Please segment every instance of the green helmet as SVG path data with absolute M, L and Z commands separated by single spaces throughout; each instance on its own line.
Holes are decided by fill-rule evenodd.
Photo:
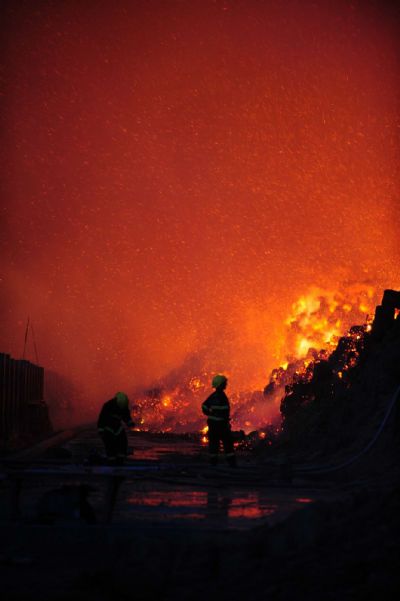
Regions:
M 125 393 L 121 392 L 117 392 L 115 395 L 116 400 L 118 405 L 121 409 L 123 408 L 127 408 L 129 403 L 129 401 L 128 397 Z
M 228 383 L 226 382 L 228 381 L 226 376 L 222 375 L 217 375 L 213 377 L 212 382 L 212 387 L 217 388 L 224 384 Z

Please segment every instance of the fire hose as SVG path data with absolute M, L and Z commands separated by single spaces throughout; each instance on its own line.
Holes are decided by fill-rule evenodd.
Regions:
M 399 385 L 394 394 L 391 398 L 379 427 L 372 438 L 364 448 L 343 462 L 336 465 L 326 466 L 299 466 L 295 468 L 295 472 L 308 473 L 324 473 L 336 471 L 346 467 L 352 464 L 369 451 L 376 442 L 383 430 L 396 403 L 400 394 L 400 387 Z

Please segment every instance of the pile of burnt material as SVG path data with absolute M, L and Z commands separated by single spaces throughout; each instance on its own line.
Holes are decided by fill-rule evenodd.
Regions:
M 336 350 L 325 360 L 316 361 L 312 367 L 312 373 L 308 372 L 306 377 L 296 377 L 286 388 L 286 392 L 281 404 L 283 423 L 282 444 L 300 460 L 318 456 L 340 459 L 352 453 L 357 453 L 372 440 L 384 419 L 386 425 L 375 448 L 379 448 L 389 461 L 394 458 L 393 447 L 398 444 L 399 433 L 398 418 L 399 411 L 395 404 L 386 420 L 385 415 L 400 385 L 400 291 L 385 290 L 381 304 L 377 308 L 372 326 L 353 326 L 347 335 L 339 340 Z

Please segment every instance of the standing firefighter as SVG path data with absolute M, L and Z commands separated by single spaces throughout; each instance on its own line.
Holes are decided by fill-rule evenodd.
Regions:
M 225 455 L 230 466 L 236 467 L 236 458 L 234 453 L 232 436 L 230 425 L 230 406 L 228 398 L 225 392 L 228 380 L 225 375 L 216 375 L 212 381 L 212 386 L 216 390 L 202 403 L 202 411 L 207 416 L 210 460 L 211 465 L 216 465 L 218 462 L 218 456 L 221 441 L 223 445 Z
M 129 409 L 129 401 L 127 395 L 122 392 L 117 392 L 113 398 L 105 403 L 103 406 L 98 419 L 98 430 L 105 447 L 107 458 L 112 461 L 122 462 L 126 457 L 128 453 L 128 445 L 127 436 L 122 422 L 125 422 L 128 427 L 134 426 Z

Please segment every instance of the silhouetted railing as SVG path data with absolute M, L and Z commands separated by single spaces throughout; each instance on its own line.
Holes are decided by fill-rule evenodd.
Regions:
M 9 355 L 0 353 L 0 438 L 3 443 L 26 434 L 36 434 L 49 428 L 47 408 L 43 400 L 44 369 L 26 360 L 14 360 Z

